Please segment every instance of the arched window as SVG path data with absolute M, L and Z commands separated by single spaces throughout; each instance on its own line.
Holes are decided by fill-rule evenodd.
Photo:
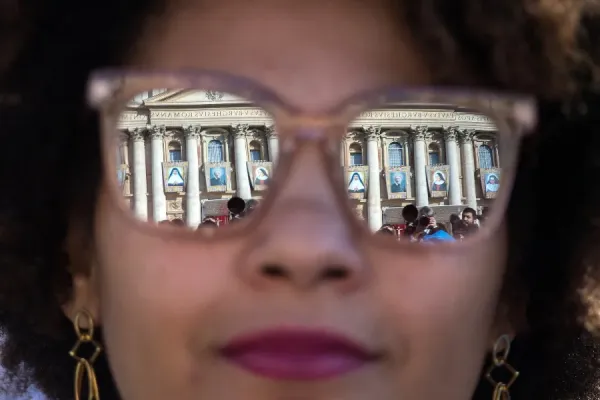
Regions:
M 169 144 L 168 148 L 169 152 L 169 161 L 182 161 L 182 156 L 181 145 L 179 142 L 175 141 L 171 141 Z
M 388 147 L 388 151 L 389 167 L 397 167 L 404 166 L 403 149 L 402 145 L 397 142 L 391 142 Z
M 249 143 L 250 161 L 263 161 L 262 155 L 261 146 L 259 142 L 255 140 L 254 140 Z
M 487 145 L 481 145 L 478 150 L 479 156 L 479 167 L 482 168 L 491 168 L 494 166 L 493 163 L 492 148 Z
M 434 165 L 441 164 L 441 160 L 440 151 L 439 145 L 436 143 L 431 143 L 429 146 L 429 165 Z
M 349 148 L 350 152 L 350 166 L 356 166 L 363 165 L 363 158 L 362 147 L 361 145 L 357 143 L 352 143 Z
M 218 140 L 211 140 L 208 144 L 208 163 L 216 163 L 223 162 L 224 160 L 223 143 Z

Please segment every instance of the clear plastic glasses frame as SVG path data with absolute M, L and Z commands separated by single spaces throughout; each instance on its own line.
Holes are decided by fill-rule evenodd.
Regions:
M 340 201 L 348 204 L 345 211 L 356 226 L 352 226 L 353 231 L 374 238 L 369 229 L 354 216 L 348 202 L 339 163 L 339 142 L 346 133 L 348 126 L 361 112 L 391 103 L 430 104 L 449 104 L 486 115 L 493 120 L 497 127 L 497 134 L 502 137 L 502 186 L 495 200 L 493 209 L 479 238 L 484 238 L 496 230 L 501 223 L 509 200 L 516 172 L 520 140 L 535 129 L 537 121 L 536 103 L 533 97 L 463 88 L 415 87 L 383 87 L 355 94 L 330 109 L 317 112 L 304 110 L 283 101 L 277 94 L 252 80 L 215 71 L 200 70 L 144 71 L 125 69 L 108 69 L 94 72 L 89 79 L 87 97 L 88 103 L 100 113 L 104 170 L 110 172 L 114 145 L 119 133 L 116 128 L 120 113 L 131 99 L 139 93 L 153 88 L 192 89 L 230 93 L 243 98 L 262 108 L 271 115 L 281 139 L 279 160 L 269 190 L 258 211 L 248 219 L 253 223 L 260 223 L 261 216 L 269 212 L 269 204 L 278 194 L 280 182 L 284 181 L 290 167 L 294 162 L 294 153 L 299 146 L 314 145 L 319 148 L 328 168 L 331 184 L 340 187 L 336 190 Z M 213 240 L 227 236 L 248 233 L 249 223 L 244 221 L 207 238 Z M 119 196 L 116 174 L 105 174 L 104 179 L 113 180 L 115 201 Z M 405 243 L 377 238 L 378 242 L 401 246 Z M 147 228 L 159 231 L 154 224 L 144 223 Z M 185 235 L 195 234 L 200 231 L 185 231 Z M 131 217 L 132 221 L 140 223 L 136 218 Z

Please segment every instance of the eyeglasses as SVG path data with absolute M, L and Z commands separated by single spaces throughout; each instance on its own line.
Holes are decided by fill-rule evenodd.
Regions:
M 531 97 L 466 89 L 446 89 L 426 87 L 386 87 L 357 94 L 331 109 L 317 113 L 301 110 L 281 100 L 276 93 L 251 80 L 213 71 L 157 71 L 103 70 L 91 74 L 88 90 L 88 102 L 100 112 L 104 176 L 114 198 L 125 215 L 141 227 L 162 234 L 200 235 L 209 240 L 251 232 L 252 226 L 261 223 L 278 195 L 285 190 L 299 153 L 306 145 L 315 147 L 324 167 L 319 170 L 335 190 L 340 209 L 348 219 L 348 229 L 393 246 L 421 244 L 454 245 L 483 238 L 495 231 L 501 222 L 515 179 L 520 139 L 536 126 L 536 104 Z M 375 235 L 384 226 L 396 234 Z M 302 182 L 309 191 L 310 181 Z

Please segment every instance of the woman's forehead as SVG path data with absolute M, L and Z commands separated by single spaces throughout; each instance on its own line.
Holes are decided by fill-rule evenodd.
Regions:
M 424 84 L 428 82 L 428 71 L 420 60 L 421 52 L 414 48 L 408 34 L 402 31 L 403 25 L 390 9 L 387 1 L 332 0 L 327 2 L 312 0 L 300 2 L 292 0 L 258 0 L 251 2 L 231 0 L 223 2 L 190 2 L 187 8 L 173 9 L 167 18 L 148 25 L 141 37 L 136 55 L 130 62 L 136 66 L 165 69 L 176 68 L 202 68 L 219 70 L 253 78 L 276 91 L 286 100 L 294 105 L 308 110 L 328 108 L 356 92 L 390 84 Z

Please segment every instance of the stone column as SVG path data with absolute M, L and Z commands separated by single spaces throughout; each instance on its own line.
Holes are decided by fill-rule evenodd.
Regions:
M 341 165 L 344 167 L 350 166 L 350 161 L 349 147 L 352 141 L 354 135 L 354 131 L 348 131 L 342 140 L 341 145 L 340 151 L 341 153 Z
M 460 168 L 458 154 L 457 134 L 458 132 L 456 127 L 451 127 L 444 131 L 444 134 L 446 146 L 447 161 L 450 167 L 449 186 L 449 195 L 450 205 L 462 205 L 462 199 L 460 177 Z
M 427 127 L 423 126 L 413 128 L 414 152 L 414 164 L 415 182 L 416 204 L 417 207 L 427 206 L 429 203 L 429 198 L 426 171 L 426 151 L 425 138 L 427 134 Z
M 224 161 L 227 162 L 231 162 L 231 153 L 230 149 L 231 149 L 230 145 L 230 141 L 228 135 L 224 135 L 223 139 L 224 157 Z
M 372 231 L 376 231 L 382 227 L 382 214 L 380 188 L 380 166 L 379 159 L 380 127 L 367 127 L 365 130 L 367 134 L 367 164 L 369 168 L 369 174 L 367 194 L 368 216 L 368 221 L 369 227 Z
M 197 228 L 200 223 L 202 218 L 201 213 L 201 209 L 199 183 L 200 178 L 199 173 L 198 146 L 198 140 L 200 131 L 200 127 L 192 127 L 190 126 L 185 128 L 186 146 L 186 156 L 188 164 L 188 168 L 186 188 L 186 220 L 188 227 Z
M 494 143 L 494 147 L 495 163 L 495 167 L 496 167 L 500 168 L 501 166 L 500 159 L 499 144 L 497 141 L 497 137 L 496 135 L 496 140 Z
M 153 127 L 150 131 L 151 142 L 152 162 L 151 171 L 152 169 L 152 192 L 153 218 L 156 223 L 167 219 L 166 206 L 166 198 L 164 190 L 163 171 L 162 163 L 164 162 L 164 142 L 165 126 L 160 127 Z
M 475 178 L 475 170 L 473 146 L 474 130 L 465 130 L 459 132 L 459 136 L 462 153 L 462 159 L 463 177 L 465 184 L 467 203 L 470 208 L 476 209 L 477 205 L 476 187 Z
M 247 170 L 247 163 L 248 159 L 246 138 L 249 127 L 248 125 L 239 124 L 232 126 L 232 131 L 234 135 L 234 145 L 235 163 L 237 192 L 237 196 L 245 200 L 251 199 L 251 190 L 249 178 Z
M 133 156 L 133 168 L 132 172 L 133 178 L 133 192 L 134 212 L 137 217 L 144 221 L 148 219 L 147 181 L 145 142 L 145 129 L 135 129 L 130 132 L 130 135 L 132 140 Z
M 279 150 L 279 140 L 277 132 L 275 129 L 275 126 L 271 125 L 266 127 L 266 134 L 268 141 L 268 149 L 269 157 L 270 161 L 274 164 L 277 162 Z

